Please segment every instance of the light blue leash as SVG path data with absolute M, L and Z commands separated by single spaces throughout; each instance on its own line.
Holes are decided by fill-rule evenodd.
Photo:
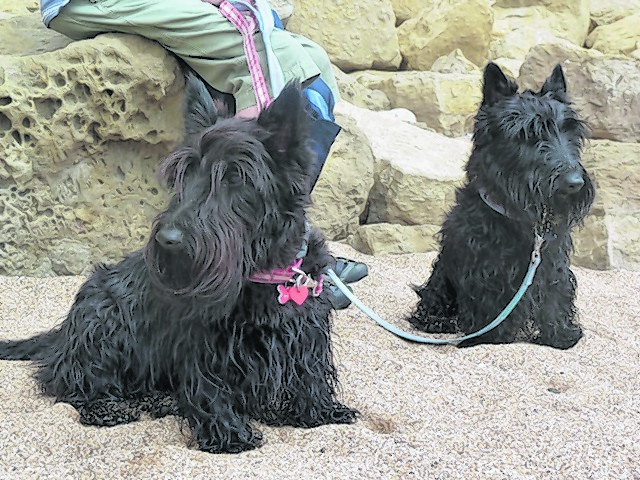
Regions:
M 327 270 L 328 275 L 340 290 L 363 312 L 388 331 L 404 339 L 415 342 L 430 344 L 447 344 L 459 342 L 477 337 L 493 329 L 502 323 L 514 309 L 522 298 L 533 281 L 534 276 L 541 259 L 540 256 L 540 250 L 544 241 L 543 237 L 536 233 L 534 244 L 534 248 L 532 252 L 528 270 L 522 283 L 519 289 L 503 311 L 490 323 L 478 331 L 474 333 L 464 336 L 455 338 L 428 338 L 411 334 L 406 332 L 383 320 L 379 316 L 360 301 L 346 286 L 335 273 L 332 269 Z

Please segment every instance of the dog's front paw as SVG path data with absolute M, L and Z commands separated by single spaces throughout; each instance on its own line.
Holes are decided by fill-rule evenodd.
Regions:
M 217 438 L 202 439 L 198 440 L 198 448 L 203 451 L 216 454 L 229 453 L 239 453 L 256 449 L 262 445 L 263 436 L 260 431 L 251 429 L 247 432 L 243 432 L 243 436 L 236 433 L 232 433 L 223 439 Z
M 80 424 L 87 425 L 106 427 L 124 424 L 139 420 L 141 413 L 139 406 L 129 400 L 121 399 L 99 399 L 92 402 L 81 403 L 77 402 L 72 403 L 78 412 Z
M 344 424 L 350 424 L 355 422 L 359 414 L 360 413 L 356 410 L 348 407 L 339 403 L 334 403 L 334 409 L 330 415 L 331 421 L 327 423 Z
M 179 416 L 179 412 L 177 404 L 171 396 L 158 393 L 159 394 L 150 395 L 141 399 L 141 406 L 149 413 L 152 418 L 162 418 L 169 415 Z
M 441 333 L 456 333 L 458 330 L 456 321 L 452 318 L 442 317 L 438 317 L 430 315 L 423 315 L 416 313 L 407 319 L 410 324 L 417 329 L 428 333 L 432 333 L 436 334 Z
M 355 422 L 359 413 L 358 411 L 336 402 L 334 402 L 331 408 L 320 412 L 318 415 L 314 415 L 304 419 L 300 426 L 308 428 L 311 428 L 323 425 L 336 424 L 350 424 Z
M 576 345 L 583 335 L 582 329 L 577 325 L 572 325 L 562 329 L 558 329 L 547 335 L 543 334 L 538 338 L 533 341 L 536 343 L 549 346 L 555 348 L 565 350 L 570 348 Z
M 331 406 L 322 406 L 308 405 L 300 412 L 287 412 L 281 413 L 276 417 L 274 416 L 264 417 L 259 420 L 272 426 L 278 426 L 287 425 L 300 428 L 313 428 L 324 425 L 333 424 L 347 424 L 354 423 L 359 415 L 358 411 L 336 402 L 332 402 Z

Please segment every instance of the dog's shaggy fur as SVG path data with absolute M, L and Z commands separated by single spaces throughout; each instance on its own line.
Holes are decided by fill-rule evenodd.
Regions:
M 155 219 L 148 245 L 117 264 L 99 266 L 78 292 L 69 314 L 59 327 L 25 340 L 0 342 L 0 358 L 38 361 L 37 380 L 45 394 L 76 406 L 84 424 L 113 425 L 136 420 L 144 410 L 156 417 L 172 413 L 185 419 L 199 448 L 209 452 L 238 452 L 259 446 L 262 435 L 249 422 L 305 427 L 354 422 L 356 412 L 336 401 L 337 378 L 330 344 L 331 308 L 326 291 L 316 297 L 310 295 L 301 306 L 291 302 L 279 304 L 276 285 L 248 281 L 251 274 L 291 265 L 305 240 L 305 208 L 309 198 L 308 173 L 311 164 L 304 99 L 298 86 L 290 84 L 258 119 L 220 118 L 203 84 L 191 74 L 187 84 L 185 144 L 160 164 L 160 174 L 175 193 L 167 209 Z M 316 280 L 332 259 L 320 234 L 312 230 L 301 269 Z
M 497 65 L 490 63 L 484 71 L 483 101 L 475 119 L 472 153 L 466 167 L 466 183 L 457 192 L 455 205 L 446 218 L 441 230 L 441 248 L 427 283 L 415 289 L 420 299 L 409 321 L 417 328 L 432 333 L 476 332 L 494 319 L 509 302 L 520 286 L 526 274 L 536 233 L 544 237 L 540 264 L 532 284 L 513 312 L 499 327 L 476 338 L 461 342 L 460 347 L 482 343 L 506 343 L 523 340 L 563 349 L 574 346 L 583 334 L 576 320 L 575 296 L 576 280 L 570 268 L 569 255 L 572 249 L 571 229 L 583 221 L 594 199 L 594 186 L 580 161 L 587 130 L 567 101 L 565 76 L 559 64 L 538 92 L 527 90 L 518 94 L 516 84 L 508 80 Z

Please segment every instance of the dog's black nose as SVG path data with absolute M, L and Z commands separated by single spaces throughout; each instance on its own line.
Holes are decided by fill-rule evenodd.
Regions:
M 162 227 L 156 234 L 155 238 L 158 243 L 163 247 L 169 249 L 178 247 L 182 243 L 183 237 L 182 231 L 177 228 L 173 227 Z
M 570 194 L 575 193 L 582 189 L 584 185 L 584 180 L 582 176 L 579 172 L 574 172 L 569 174 L 564 178 L 562 187 L 563 193 Z

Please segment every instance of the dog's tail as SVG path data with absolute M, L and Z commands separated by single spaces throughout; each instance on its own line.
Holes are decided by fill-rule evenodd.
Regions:
M 0 360 L 40 360 L 45 358 L 51 351 L 55 345 L 57 337 L 57 330 L 51 330 L 26 339 L 16 340 L 0 340 Z
M 188 72 L 185 76 L 186 85 L 185 90 L 185 100 L 183 110 L 185 134 L 189 136 L 200 132 L 216 123 L 219 115 L 218 107 L 202 80 L 193 72 Z

